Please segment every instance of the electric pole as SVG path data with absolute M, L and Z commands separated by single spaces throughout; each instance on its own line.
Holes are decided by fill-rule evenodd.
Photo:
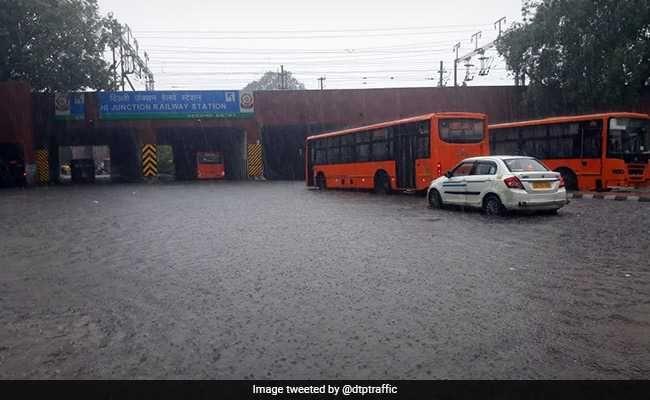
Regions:
M 478 49 L 478 39 L 481 38 L 482 31 L 479 31 L 475 33 L 471 36 L 471 41 L 474 41 L 475 43 L 475 50 Z
M 498 37 L 500 37 L 502 32 L 502 22 L 505 26 L 506 21 L 506 17 L 502 17 L 494 23 L 494 27 L 497 28 L 498 25 Z
M 454 68 L 454 85 L 456 88 L 457 84 L 457 69 L 458 57 L 458 53 L 461 43 L 459 42 L 454 45 L 453 50 L 455 51 Z
M 280 80 L 280 89 L 282 90 L 286 89 L 285 82 L 285 74 L 284 70 L 283 65 L 281 65 Z
M 319 81 L 320 89 L 320 90 L 324 90 L 322 89 L 324 88 L 323 81 L 326 80 L 326 77 L 323 76 L 317 79 Z
M 444 85 L 443 80 L 443 76 L 444 72 L 446 72 L 443 68 L 443 61 L 440 61 L 440 69 L 438 70 L 439 74 L 439 82 L 438 86 L 441 87 L 445 86 Z
M 144 60 L 139 54 L 139 46 L 137 40 L 134 38 L 128 25 L 120 25 L 117 21 L 112 18 L 112 13 L 108 14 L 109 19 L 111 34 L 109 45 L 111 49 L 113 61 L 110 70 L 113 76 L 114 84 L 123 91 L 125 90 L 125 84 L 128 83 L 131 89 L 135 91 L 134 87 L 129 76 L 134 76 L 145 81 L 145 90 L 150 91 L 154 90 L 154 75 L 148 66 L 149 58 L 148 54 L 144 52 Z

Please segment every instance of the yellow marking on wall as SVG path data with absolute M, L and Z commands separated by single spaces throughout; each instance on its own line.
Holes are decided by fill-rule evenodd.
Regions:
M 262 149 L 262 145 L 258 143 L 259 144 L 247 144 L 247 153 L 248 175 L 250 177 L 263 177 L 263 166 Z
M 144 177 L 154 177 L 158 175 L 157 149 L 155 144 L 144 144 L 142 147 L 142 173 Z
M 36 151 L 36 159 L 37 175 L 39 183 L 49 183 L 50 179 L 49 168 L 49 153 L 47 149 L 40 149 Z

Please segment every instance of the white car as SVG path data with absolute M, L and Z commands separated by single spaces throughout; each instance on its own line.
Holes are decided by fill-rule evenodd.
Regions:
M 428 202 L 434 209 L 449 204 L 481 208 L 489 215 L 503 214 L 506 210 L 532 210 L 553 213 L 568 203 L 565 185 L 560 173 L 551 171 L 535 158 L 522 156 L 484 156 L 465 159 L 450 171 L 431 182 L 427 195 Z

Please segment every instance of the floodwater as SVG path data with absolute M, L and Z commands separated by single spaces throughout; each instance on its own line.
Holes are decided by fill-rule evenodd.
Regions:
M 428 209 L 424 198 L 410 195 L 377 196 L 367 193 L 308 190 L 299 182 L 200 182 L 157 185 L 135 184 L 55 187 L 0 192 L 0 378 L 252 378 L 256 379 L 397 378 L 650 378 L 650 203 L 574 200 L 556 216 L 514 216 L 493 219 L 476 212 Z

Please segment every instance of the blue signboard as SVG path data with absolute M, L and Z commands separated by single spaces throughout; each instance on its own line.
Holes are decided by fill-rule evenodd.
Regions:
M 141 92 L 97 92 L 100 118 L 105 119 L 179 119 L 252 117 L 254 109 L 253 92 L 234 91 L 143 91 Z
M 85 110 L 84 93 L 55 93 L 54 99 L 55 105 L 55 117 L 59 119 L 66 119 L 83 120 L 85 117 Z

